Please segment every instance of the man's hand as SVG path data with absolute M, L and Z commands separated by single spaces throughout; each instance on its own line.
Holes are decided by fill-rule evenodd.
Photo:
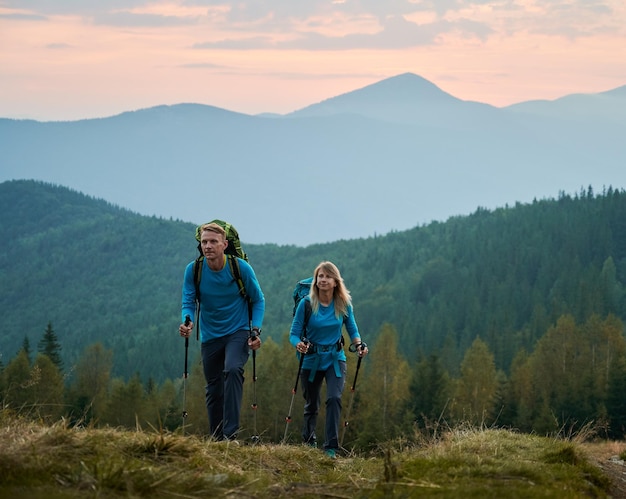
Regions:
M 192 322 L 184 323 L 180 324 L 179 328 L 179 332 L 180 336 L 187 338 L 189 338 L 193 329 L 194 325 L 194 323 Z
M 250 332 L 250 335 L 248 339 L 248 346 L 253 350 L 257 350 L 260 348 L 261 344 L 261 340 L 260 336 L 261 332 L 259 328 L 255 327 L 253 327 Z

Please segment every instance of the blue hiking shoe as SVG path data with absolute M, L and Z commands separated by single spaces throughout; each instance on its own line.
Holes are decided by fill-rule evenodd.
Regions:
M 335 449 L 332 449 L 330 448 L 325 450 L 325 454 L 331 459 L 336 459 L 336 453 Z

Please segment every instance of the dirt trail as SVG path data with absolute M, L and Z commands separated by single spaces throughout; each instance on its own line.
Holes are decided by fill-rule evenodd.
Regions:
M 610 477 L 612 484 L 610 495 L 611 499 L 626 499 L 626 463 L 618 457 L 626 448 L 626 443 L 622 442 L 603 442 L 601 443 L 584 443 L 583 447 L 587 453 L 591 461 L 595 463 L 606 475 Z

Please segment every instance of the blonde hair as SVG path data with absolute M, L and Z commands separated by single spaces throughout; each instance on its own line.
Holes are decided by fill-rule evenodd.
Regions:
M 343 317 L 347 312 L 348 307 L 351 305 L 351 296 L 349 291 L 346 287 L 339 270 L 336 265 L 329 261 L 322 261 L 315 269 L 313 276 L 313 282 L 311 286 L 309 295 L 311 303 L 312 310 L 315 314 L 319 309 L 319 291 L 317 285 L 317 279 L 318 273 L 322 270 L 329 276 L 335 279 L 336 285 L 333 294 L 335 313 L 336 318 Z
M 223 227 L 222 227 L 216 223 L 212 222 L 211 223 L 203 224 L 200 228 L 200 234 L 205 231 L 207 231 L 219 234 L 224 238 L 222 239 L 226 239 L 226 232 Z

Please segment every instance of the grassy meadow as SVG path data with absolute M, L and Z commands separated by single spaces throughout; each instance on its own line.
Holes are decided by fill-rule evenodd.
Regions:
M 610 497 L 611 480 L 587 455 L 582 437 L 543 437 L 499 429 L 456 428 L 428 438 L 389 442 L 370 454 L 359 454 L 348 451 L 336 459 L 330 459 L 321 450 L 304 446 L 244 442 L 220 442 L 150 429 L 125 430 L 70 427 L 62 422 L 45 426 L 0 411 L 0 497 L 15 497 L 63 499 L 128 497 L 132 498 L 283 497 L 381 498 L 386 497 L 491 498 L 573 498 Z

